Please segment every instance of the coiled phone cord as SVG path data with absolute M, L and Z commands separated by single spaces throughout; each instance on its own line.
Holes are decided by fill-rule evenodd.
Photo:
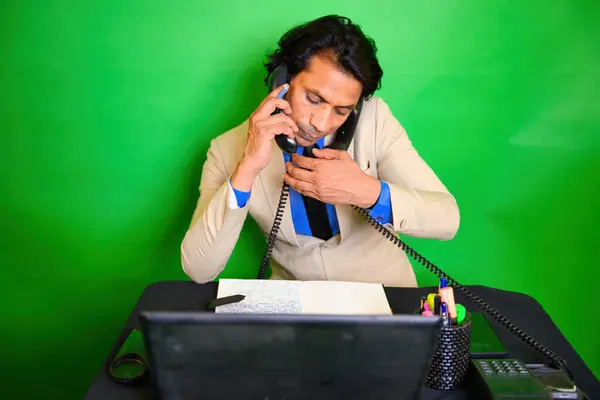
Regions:
M 539 353 L 551 361 L 554 365 L 562 370 L 574 381 L 572 374 L 568 368 L 565 360 L 539 342 L 521 328 L 512 322 L 495 309 L 488 303 L 461 285 L 438 267 L 424 257 L 401 240 L 396 233 L 389 230 L 370 215 L 368 210 L 357 206 L 352 206 L 357 213 L 364 218 L 385 237 L 439 278 L 445 278 L 450 286 L 457 290 L 506 328 Z M 280 227 L 289 192 L 289 185 L 284 181 L 282 187 L 280 196 L 273 225 L 269 234 L 265 253 L 259 271 L 257 275 L 257 279 L 264 279 L 273 250 L 276 237 Z
M 455 280 L 400 239 L 396 233 L 389 230 L 370 215 L 368 210 L 356 206 L 352 206 L 358 214 L 364 218 L 384 236 L 389 240 L 439 278 L 445 278 L 450 286 L 459 291 L 480 308 L 486 312 L 506 328 L 539 353 L 547 358 L 559 368 L 569 375 L 573 381 L 572 375 L 568 369 L 565 360 L 539 342 L 517 325 L 513 323 L 480 297 L 474 294 Z
M 268 239 L 265 252 L 259 271 L 257 275 L 257 279 L 264 279 L 270 260 L 273 250 L 276 237 L 280 227 L 284 211 L 289 193 L 289 186 L 284 180 L 282 187 L 280 196 L 274 220 Z

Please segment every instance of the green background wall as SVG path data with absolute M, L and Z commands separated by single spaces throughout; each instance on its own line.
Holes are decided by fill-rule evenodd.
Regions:
M 452 242 L 409 241 L 460 281 L 525 292 L 537 298 L 596 374 L 600 375 L 600 346 L 586 332 L 599 320 L 581 307 L 586 293 L 594 292 L 599 276 L 598 242 L 600 179 L 600 83 L 599 7 L 595 1 L 511 2 L 437 1 L 369 1 L 358 7 L 344 1 L 283 3 L 248 1 L 51 1 L 4 2 L 0 9 L 0 264 L 1 336 L 3 340 L 0 387 L 39 397 L 82 398 L 143 288 L 156 280 L 186 279 L 180 267 L 179 245 L 195 205 L 201 169 L 210 139 L 247 117 L 264 95 L 262 60 L 280 36 L 290 26 L 327 13 L 340 13 L 355 19 L 377 42 L 385 75 L 380 95 L 387 101 L 421 153 L 457 197 L 462 215 L 460 232 Z M 223 276 L 253 277 L 265 243 L 255 239 L 256 226 L 250 220 Z M 434 278 L 416 266 L 420 285 L 435 284 Z

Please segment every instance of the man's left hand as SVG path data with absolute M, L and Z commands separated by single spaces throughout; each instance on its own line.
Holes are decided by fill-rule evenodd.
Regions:
M 329 149 L 314 149 L 313 154 L 318 158 L 312 158 L 294 154 L 291 161 L 286 164 L 286 173 L 283 178 L 293 189 L 302 194 L 319 200 L 325 203 L 336 204 L 350 204 L 365 208 L 371 207 L 378 199 L 381 188 L 379 180 L 363 172 L 346 151 Z

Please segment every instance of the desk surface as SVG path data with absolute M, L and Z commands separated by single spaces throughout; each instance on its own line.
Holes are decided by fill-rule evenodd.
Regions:
M 148 387 L 127 387 L 112 381 L 106 373 L 107 366 L 125 340 L 129 331 L 138 324 L 139 311 L 153 310 L 162 311 L 195 311 L 206 310 L 209 301 L 215 298 L 217 293 L 217 283 L 209 283 L 201 285 L 190 282 L 160 282 L 148 286 L 143 293 L 114 344 L 101 369 L 88 391 L 85 400 L 135 400 L 150 399 L 154 397 Z M 490 304 L 533 337 L 566 360 L 575 378 L 576 382 L 588 395 L 591 399 L 600 398 L 600 383 L 562 334 L 539 303 L 531 297 L 523 294 L 478 286 L 468 286 L 470 290 Z M 428 286 L 424 288 L 385 288 L 386 295 L 394 313 L 412 313 L 419 302 L 419 298 L 434 290 Z M 488 319 L 506 346 L 510 357 L 519 358 L 527 363 L 546 362 L 541 356 L 502 326 L 492 319 Z M 465 399 L 468 395 L 462 391 L 443 393 L 425 389 L 423 399 Z M 457 292 L 457 301 L 472 311 L 481 311 Z

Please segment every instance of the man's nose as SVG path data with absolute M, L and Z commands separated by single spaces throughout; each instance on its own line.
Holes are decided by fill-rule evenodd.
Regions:
M 330 112 L 327 110 L 319 110 L 321 111 L 314 112 L 311 116 L 310 122 L 313 127 L 318 131 L 318 133 L 322 135 L 328 133 L 330 126 Z

